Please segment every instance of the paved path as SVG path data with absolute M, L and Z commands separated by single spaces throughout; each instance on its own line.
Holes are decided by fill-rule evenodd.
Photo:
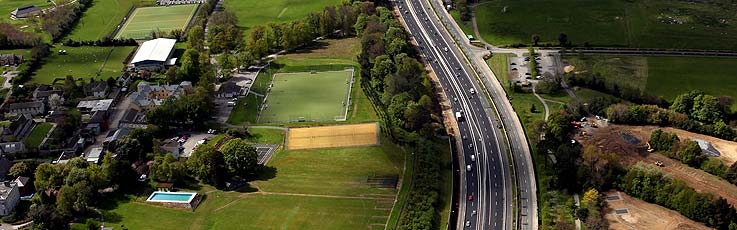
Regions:
M 544 99 L 536 93 L 535 89 L 535 85 L 533 85 L 532 88 L 532 92 L 537 99 L 541 101 L 544 107 L 545 115 L 545 121 L 547 121 L 549 117 L 550 111 L 549 113 L 549 108 L 548 104 L 547 104 L 545 99 Z

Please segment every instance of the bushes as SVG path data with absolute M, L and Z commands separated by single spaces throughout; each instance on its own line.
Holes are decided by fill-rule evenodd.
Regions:
M 626 85 L 622 85 L 612 82 L 607 82 L 605 78 L 596 74 L 579 74 L 569 73 L 567 76 L 567 82 L 572 86 L 579 86 L 596 90 L 602 92 L 636 103 L 657 105 L 661 107 L 666 107 L 670 104 L 666 100 L 661 97 L 648 94 L 636 88 Z
M 607 108 L 607 116 L 611 122 L 616 123 L 636 125 L 648 125 L 671 126 L 689 131 L 712 136 L 727 140 L 737 140 L 737 131 L 727 126 L 723 121 L 719 121 L 714 124 L 707 124 L 690 119 L 684 114 L 652 105 L 634 105 L 616 104 Z
M 663 176 L 659 169 L 644 164 L 640 162 L 632 166 L 624 177 L 619 181 L 618 186 L 621 190 L 633 196 L 644 200 L 648 202 L 658 204 L 678 212 L 689 218 L 703 223 L 709 226 L 719 229 L 727 229 L 729 225 L 737 220 L 737 214 L 732 206 L 727 203 L 725 199 L 720 197 L 716 198 L 711 194 L 707 193 L 698 193 L 694 189 L 687 186 L 682 181 Z
M 679 138 L 676 134 L 664 132 L 660 129 L 656 129 L 658 130 L 653 131 L 651 135 L 649 143 L 650 143 L 652 149 L 659 151 L 666 151 L 670 150 L 673 146 L 679 142 Z

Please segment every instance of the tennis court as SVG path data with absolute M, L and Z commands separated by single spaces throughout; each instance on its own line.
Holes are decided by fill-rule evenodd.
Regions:
M 291 128 L 288 133 L 287 146 L 288 150 L 301 149 L 324 148 L 338 147 L 361 146 L 374 145 L 379 144 L 379 130 L 378 123 L 366 123 L 364 124 L 340 125 L 303 128 Z
M 311 121 L 342 121 L 346 119 L 347 107 L 350 103 L 350 91 L 353 80 L 353 68 L 342 71 L 311 72 L 285 73 L 274 74 L 272 87 L 268 91 L 266 98 L 265 104 L 258 119 L 258 123 L 277 123 Z
M 176 29 L 186 30 L 187 25 L 192 18 L 196 11 L 198 6 L 197 4 L 188 4 L 186 5 L 179 5 L 137 8 L 130 16 L 115 37 L 117 39 L 129 38 L 138 39 L 146 39 L 151 38 L 151 31 L 169 32 Z

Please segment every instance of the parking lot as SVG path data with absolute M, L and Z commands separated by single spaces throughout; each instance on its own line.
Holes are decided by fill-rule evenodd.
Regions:
M 200 134 L 193 134 L 186 140 L 182 146 L 184 147 L 182 154 L 182 155 L 178 157 L 190 157 L 196 144 L 201 140 L 205 139 L 209 140 L 216 135 L 212 134 L 198 133 Z
M 233 76 L 229 81 L 234 83 L 244 89 L 243 93 L 239 97 L 246 96 L 249 92 L 251 87 L 257 76 L 260 69 L 258 68 L 252 68 L 236 72 Z M 228 106 L 228 102 L 236 102 L 231 98 L 215 98 L 214 101 L 217 111 L 216 118 L 218 122 L 224 123 L 228 121 L 227 120 L 234 106 Z
M 518 83 L 523 82 L 526 80 L 534 81 L 546 76 L 553 76 L 557 75 L 558 71 L 556 70 L 555 65 L 557 56 L 551 56 L 544 55 L 536 57 L 538 68 L 538 76 L 532 76 L 529 67 L 530 62 L 528 57 L 510 57 L 508 60 L 509 66 L 510 80 Z

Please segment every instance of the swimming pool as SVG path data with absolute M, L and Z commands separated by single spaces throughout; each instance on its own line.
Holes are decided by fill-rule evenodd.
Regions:
M 146 202 L 160 202 L 181 203 L 190 203 L 192 200 L 197 194 L 198 193 L 182 192 L 153 192 L 149 197 Z

